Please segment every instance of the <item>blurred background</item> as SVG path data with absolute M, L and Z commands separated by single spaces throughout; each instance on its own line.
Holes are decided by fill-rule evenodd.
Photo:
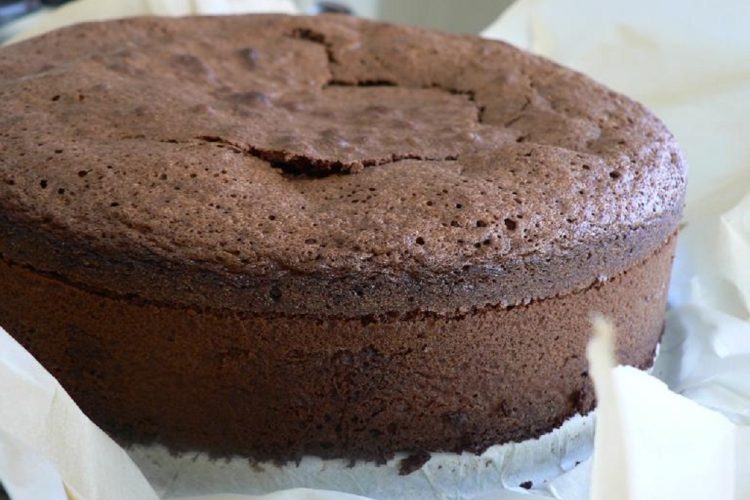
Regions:
M 489 20 L 495 20 L 503 10 L 512 3 L 512 0 L 470 0 L 466 1 L 444 0 L 341 0 L 333 3 L 350 8 L 356 15 L 389 21 L 435 28 L 458 33 L 476 34 L 486 27 Z M 318 6 L 332 3 L 312 0 L 297 0 L 297 5 L 304 11 L 315 11 Z
M 456 33 L 476 34 L 486 27 L 489 22 L 497 18 L 501 12 L 511 4 L 513 0 L 469 0 L 465 1 L 447 0 L 342 0 L 330 1 L 308 0 L 286 0 L 295 6 L 299 11 L 312 14 L 328 11 L 348 12 L 363 17 L 435 28 Z M 11 37 L 33 18 L 47 13 L 52 9 L 63 4 L 73 3 L 70 0 L 0 0 L 0 42 Z M 183 0 L 181 3 L 192 4 L 194 10 L 200 10 L 201 4 L 224 4 L 229 8 L 238 2 L 234 0 Z M 122 4 L 143 4 L 144 0 L 116 0 Z M 155 4 L 169 4 L 168 0 L 145 2 Z M 100 0 L 101 3 L 115 3 L 111 1 Z

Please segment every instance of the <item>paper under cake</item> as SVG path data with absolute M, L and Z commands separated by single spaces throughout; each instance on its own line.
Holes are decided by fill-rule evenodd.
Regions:
M 685 190 L 685 161 L 665 126 L 642 106 L 572 71 L 499 42 L 372 22 L 344 16 L 296 17 L 266 15 L 183 19 L 144 18 L 73 26 L 0 50 L 0 323 L 50 370 L 94 421 L 121 440 L 283 461 L 305 455 L 382 461 L 397 452 L 482 451 L 490 445 L 536 437 L 595 405 L 584 354 L 592 312 L 609 315 L 621 333 L 617 352 L 622 362 L 644 368 L 650 364 L 663 327 L 667 282 Z

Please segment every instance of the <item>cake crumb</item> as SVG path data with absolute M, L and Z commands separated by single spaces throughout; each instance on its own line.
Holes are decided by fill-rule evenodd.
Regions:
M 431 457 L 430 453 L 422 450 L 411 454 L 402 460 L 401 461 L 399 467 L 399 475 L 405 476 L 420 469 Z

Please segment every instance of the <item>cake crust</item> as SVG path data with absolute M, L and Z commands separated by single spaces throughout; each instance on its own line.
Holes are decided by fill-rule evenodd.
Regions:
M 600 278 L 618 274 L 651 254 L 675 230 L 684 197 L 685 165 L 671 135 L 655 117 L 639 105 L 571 71 L 498 42 L 340 17 L 305 18 L 273 15 L 220 18 L 135 19 L 71 27 L 0 50 L 0 252 L 6 258 L 113 296 L 135 296 L 158 303 L 295 315 L 336 314 L 350 317 L 428 311 L 451 316 L 487 306 L 514 305 L 584 289 Z

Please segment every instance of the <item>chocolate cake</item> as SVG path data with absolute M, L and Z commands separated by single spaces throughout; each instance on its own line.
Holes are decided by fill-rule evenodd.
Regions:
M 502 43 L 338 16 L 308 18 L 267 15 L 184 19 L 144 18 L 78 25 L 0 50 L 0 323 L 56 376 L 90 418 L 119 439 L 281 461 L 305 455 L 380 460 L 396 452 L 481 451 L 490 445 L 538 436 L 595 405 L 584 354 L 593 312 L 610 316 L 618 328 L 620 362 L 648 367 L 663 328 L 667 284 L 685 189 L 685 163 L 673 138 L 661 122 L 640 105 L 575 72 Z

